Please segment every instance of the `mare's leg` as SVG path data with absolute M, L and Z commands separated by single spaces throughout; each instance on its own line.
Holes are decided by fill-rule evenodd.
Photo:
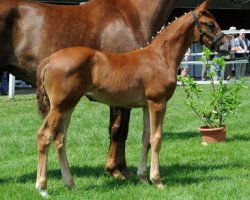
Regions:
M 110 143 L 108 155 L 105 168 L 106 172 L 111 173 L 114 177 L 118 177 L 122 178 L 130 176 L 130 173 L 127 167 L 125 157 L 125 145 L 128 133 L 128 129 L 130 113 L 130 109 L 120 108 L 110 108 L 110 124 L 109 128 L 110 138 Z
M 151 134 L 150 135 L 150 141 L 152 154 L 151 159 L 150 178 L 150 179 L 153 183 L 155 185 L 159 188 L 164 188 L 160 178 L 159 163 L 159 155 L 161 146 L 162 134 L 162 128 L 164 117 L 166 110 L 166 103 L 165 101 L 159 102 L 148 101 L 149 103 L 150 123 Z
M 60 122 L 62 118 L 61 114 L 56 110 L 52 108 L 51 108 L 43 124 L 39 130 L 38 133 L 37 137 L 38 145 L 38 160 L 37 173 L 37 177 L 36 186 L 42 196 L 46 196 L 48 195 L 47 190 L 47 167 L 48 155 L 49 147 L 51 143 L 54 139 L 59 126 Z
M 64 179 L 64 181 L 65 185 L 69 188 L 73 188 L 75 186 L 70 169 L 67 157 L 66 150 L 67 132 L 73 110 L 73 109 L 64 114 L 61 125 L 60 126 L 55 138 L 55 144 L 54 142 L 55 148 L 55 150 L 58 156 L 61 172 Z
M 150 140 L 150 127 L 149 112 L 148 108 L 144 108 L 143 111 L 143 130 L 142 141 L 143 145 L 141 155 L 140 163 L 137 171 L 137 175 L 141 180 L 143 183 L 148 184 L 147 175 L 147 162 L 148 154 L 150 147 L 149 138 Z

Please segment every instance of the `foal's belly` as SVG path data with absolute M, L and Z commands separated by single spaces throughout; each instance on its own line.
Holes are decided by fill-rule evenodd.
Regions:
M 124 93 L 119 92 L 117 93 L 112 94 L 99 91 L 94 91 L 96 92 L 90 92 L 86 93 L 86 96 L 90 99 L 94 101 L 102 103 L 110 106 L 117 107 L 133 108 L 144 107 L 147 105 L 147 100 L 144 94 L 145 93 L 140 92 L 138 93 L 135 91 L 131 91 Z

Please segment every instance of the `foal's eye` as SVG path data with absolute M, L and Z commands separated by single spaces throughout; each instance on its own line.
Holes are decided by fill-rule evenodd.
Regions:
M 211 22 L 212 23 L 207 23 L 206 26 L 213 32 L 215 28 L 215 24 Z

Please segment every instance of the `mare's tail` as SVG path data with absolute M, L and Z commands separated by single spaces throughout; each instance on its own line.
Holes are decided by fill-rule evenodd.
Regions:
M 46 67 L 50 60 L 50 57 L 46 58 L 47 59 L 42 60 L 37 69 L 37 89 L 36 93 L 38 105 L 38 110 L 41 116 L 44 118 L 46 117 L 49 111 L 50 107 L 50 102 L 46 91 L 44 87 L 44 76 L 46 71 Z

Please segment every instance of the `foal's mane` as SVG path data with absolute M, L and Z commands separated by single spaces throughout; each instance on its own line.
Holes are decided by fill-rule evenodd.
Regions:
M 165 31 L 164 32 L 166 33 L 174 26 L 182 20 L 183 20 L 183 18 L 187 17 L 188 14 L 190 14 L 190 12 L 186 13 L 183 14 L 183 15 L 178 18 L 174 18 L 176 19 L 170 23 L 169 21 L 168 25 L 162 27 L 161 31 L 157 32 L 157 36 L 156 34 L 155 39 L 159 37 L 161 32 Z M 203 15 L 201 16 L 206 16 L 213 19 L 214 20 L 215 20 L 214 16 L 207 10 L 202 10 L 201 14 Z M 152 37 L 151 44 L 153 41 L 154 37 Z M 194 11 L 197 10 L 196 8 Z
M 175 18 L 175 20 L 171 22 L 170 22 L 165 26 L 163 26 L 161 30 L 158 32 L 157 33 L 156 37 L 155 35 L 155 40 L 153 36 L 152 39 L 150 43 L 151 43 L 152 45 L 153 41 L 157 41 L 157 39 L 161 37 L 161 33 L 165 34 L 164 35 L 169 32 L 169 29 L 170 31 L 172 27 L 177 26 L 175 25 L 181 21 L 182 22 L 181 20 L 183 20 L 183 18 L 187 17 L 187 16 L 190 12 L 186 13 L 183 14 L 183 15 L 178 18 Z

